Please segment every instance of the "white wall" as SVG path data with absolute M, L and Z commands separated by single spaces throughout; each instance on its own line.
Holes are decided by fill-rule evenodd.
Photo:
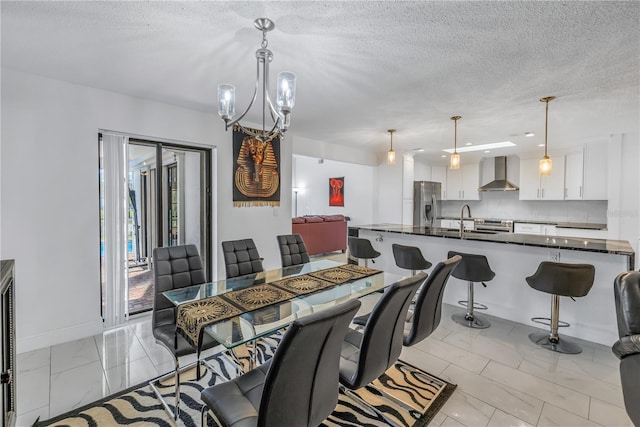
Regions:
M 358 225 L 371 224 L 373 220 L 373 183 L 375 171 L 375 167 L 311 157 L 293 155 L 293 167 L 294 171 L 293 186 L 302 189 L 298 194 L 298 216 L 318 214 L 342 214 L 351 218 L 349 225 Z M 333 177 L 345 177 L 344 197 L 344 207 L 337 207 L 329 206 L 329 180 Z
M 232 134 L 225 133 L 221 120 L 214 114 L 206 114 L 178 107 L 44 78 L 2 68 L 2 135 L 0 219 L 2 257 L 16 259 L 16 284 L 17 350 L 22 352 L 100 333 L 102 329 L 100 313 L 98 198 L 98 129 L 107 129 L 146 137 L 195 143 L 204 146 L 216 146 L 213 187 L 217 206 L 218 231 L 214 230 L 213 247 L 218 251 L 221 240 L 254 237 L 268 269 L 280 265 L 275 235 L 289 233 L 291 197 L 288 190 L 281 193 L 281 208 L 232 208 Z M 282 146 L 282 188 L 290 188 L 292 136 L 288 135 Z M 219 268 L 216 276 L 224 277 L 223 268 Z M 221 267 L 221 254 L 216 260 Z

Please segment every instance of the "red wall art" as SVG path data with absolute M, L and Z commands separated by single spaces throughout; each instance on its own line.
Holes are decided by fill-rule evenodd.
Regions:
M 335 178 L 329 178 L 329 206 L 344 206 L 344 177 L 339 177 Z

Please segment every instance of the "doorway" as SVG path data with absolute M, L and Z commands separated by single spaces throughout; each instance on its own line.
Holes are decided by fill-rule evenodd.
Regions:
M 211 247 L 211 150 L 172 142 L 161 142 L 118 135 L 105 137 L 100 133 L 99 142 L 100 149 L 101 269 L 101 298 L 102 315 L 107 324 L 117 324 L 130 315 L 152 310 L 154 295 L 152 248 L 195 243 L 201 256 L 208 281 L 211 274 L 210 256 Z M 122 197 L 113 196 L 112 185 L 121 181 L 126 182 Z M 122 156 L 104 154 L 115 143 L 122 152 Z M 124 241 L 120 252 L 103 248 L 113 248 L 113 241 Z M 123 172 L 116 168 L 110 163 L 124 161 Z M 121 253 L 125 255 L 121 262 L 109 258 L 119 258 Z M 120 211 L 124 212 L 116 221 L 112 220 Z M 115 210 L 115 215 L 104 214 Z M 120 306 L 120 310 L 114 310 L 114 305 Z M 114 206 L 121 202 L 123 207 Z

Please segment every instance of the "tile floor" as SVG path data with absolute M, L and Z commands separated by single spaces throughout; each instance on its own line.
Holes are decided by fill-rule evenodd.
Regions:
M 418 345 L 403 350 L 402 359 L 458 385 L 456 391 L 429 425 L 439 426 L 632 426 L 624 410 L 617 361 L 609 347 L 578 340 L 583 349 L 580 355 L 560 355 L 537 347 L 528 341 L 528 335 L 535 328 L 488 316 L 492 327 L 482 330 L 472 330 L 454 323 L 450 318 L 452 312 L 463 309 L 444 304 L 441 324 L 434 334 Z M 18 426 L 29 426 L 39 417 L 46 419 L 172 370 L 173 362 L 168 352 L 154 341 L 151 332 L 150 315 L 131 320 L 127 325 L 96 336 L 18 355 Z M 368 310 L 375 302 L 376 295 L 365 298 L 362 311 Z M 193 357 L 184 359 L 182 363 L 193 361 Z

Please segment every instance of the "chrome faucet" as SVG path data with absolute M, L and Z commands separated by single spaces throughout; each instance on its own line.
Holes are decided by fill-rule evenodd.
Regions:
M 464 229 L 464 221 L 463 223 L 464 215 L 464 210 L 466 206 L 468 213 L 468 217 L 471 218 L 471 212 L 470 207 L 468 204 L 464 204 L 461 209 L 460 220 L 460 226 L 459 233 L 461 238 L 463 237 Z

